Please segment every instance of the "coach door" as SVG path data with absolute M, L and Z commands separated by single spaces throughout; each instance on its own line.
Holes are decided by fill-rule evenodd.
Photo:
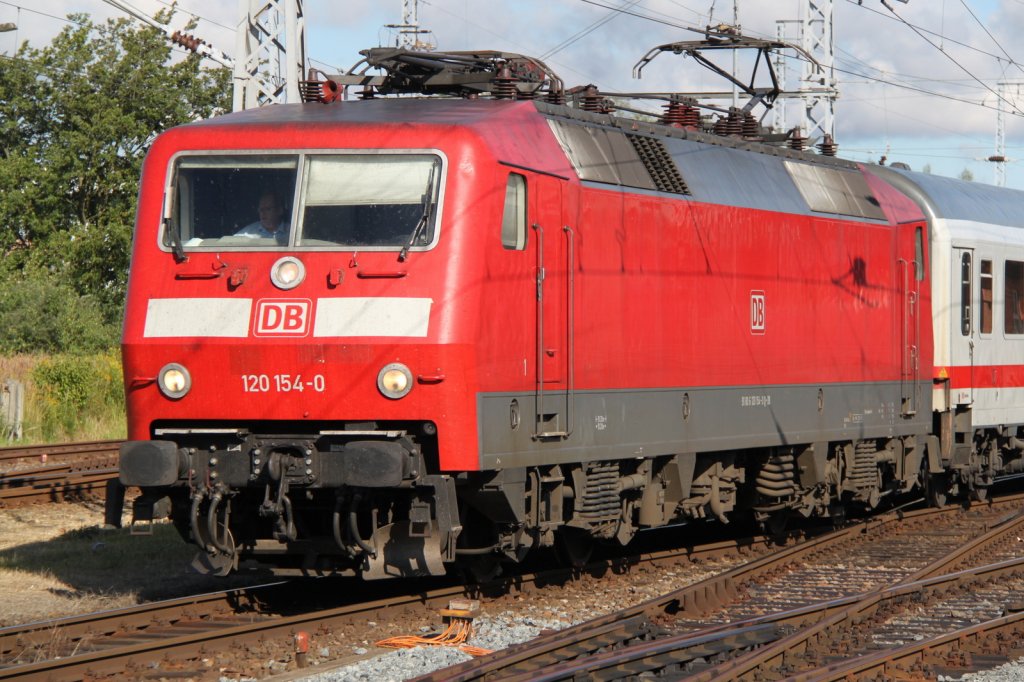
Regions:
M 976 338 L 978 331 L 974 322 L 978 317 L 975 311 L 977 294 L 974 290 L 977 266 L 972 249 L 954 248 L 952 253 L 951 282 L 952 289 L 950 299 L 952 303 L 950 314 L 952 324 L 950 349 L 951 357 L 950 362 L 953 367 L 970 368 L 971 383 L 968 387 L 958 386 L 958 393 L 955 397 L 957 403 L 973 402 L 973 372 Z M 991 287 L 988 294 L 991 298 Z M 986 321 L 982 320 L 983 326 Z
M 898 268 L 901 313 L 900 317 L 901 355 L 901 415 L 908 417 L 916 414 L 920 397 L 920 295 L 921 285 L 925 277 L 924 230 L 922 226 L 901 226 Z
M 553 177 L 538 175 L 532 178 L 534 187 L 531 231 L 536 259 L 536 413 L 534 437 L 538 439 L 568 438 L 573 429 L 573 341 L 574 256 L 575 234 L 568 221 L 566 206 L 568 187 L 563 188 L 563 182 Z

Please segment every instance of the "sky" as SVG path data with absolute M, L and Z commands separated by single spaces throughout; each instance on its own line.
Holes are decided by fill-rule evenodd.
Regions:
M 835 106 L 835 130 L 840 156 L 859 161 L 901 161 L 916 169 L 955 177 L 967 170 L 977 182 L 995 182 L 995 164 L 985 160 L 996 153 L 997 110 L 1003 93 L 1007 186 L 1024 189 L 1024 47 L 1017 37 L 1024 33 L 1024 0 L 885 0 L 892 10 L 881 0 L 833 0 L 837 88 L 840 94 Z M 568 85 L 593 84 L 608 92 L 726 90 L 729 85 L 690 58 L 664 53 L 645 68 L 641 81 L 631 78 L 632 66 L 653 46 L 701 37 L 685 27 L 701 28 L 709 24 L 733 23 L 734 0 L 418 0 L 419 26 L 430 31 L 438 50 L 494 49 L 541 57 Z M 344 71 L 358 60 L 360 49 L 396 43 L 396 31 L 385 26 L 401 22 L 402 0 L 303 0 L 308 55 L 314 66 L 328 73 Z M 0 22 L 14 22 L 18 30 L 0 34 L 0 54 L 12 55 L 22 42 L 41 48 L 66 26 L 69 13 L 87 13 L 96 21 L 124 14 L 101 0 L 0 0 Z M 179 0 L 171 26 L 180 27 L 194 15 L 200 20 L 194 34 L 229 54 L 234 52 L 239 0 Z M 752 37 L 775 39 L 778 20 L 796 20 L 800 15 L 801 0 L 735 0 L 741 30 Z M 168 6 L 170 0 L 122 0 L 150 14 Z M 749 65 L 740 60 L 741 77 L 749 79 Z M 796 71 L 787 71 L 787 84 L 795 85 Z M 795 111 L 787 109 L 790 125 Z

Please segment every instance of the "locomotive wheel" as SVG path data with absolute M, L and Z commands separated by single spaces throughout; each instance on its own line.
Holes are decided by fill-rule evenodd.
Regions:
M 574 568 L 582 568 L 590 559 L 594 549 L 595 539 L 589 532 L 581 529 L 569 527 L 564 527 L 556 531 L 555 538 L 556 552 L 563 563 Z
M 760 522 L 765 534 L 776 538 L 783 537 L 790 517 L 790 513 L 788 509 L 781 510 L 770 512 L 767 517 Z
M 926 497 L 930 505 L 937 508 L 941 508 L 945 506 L 947 502 L 947 495 L 949 479 L 947 474 L 926 474 L 926 486 Z
M 988 496 L 988 486 L 976 486 L 971 489 L 970 495 L 971 499 L 977 501 L 981 502 L 987 500 Z

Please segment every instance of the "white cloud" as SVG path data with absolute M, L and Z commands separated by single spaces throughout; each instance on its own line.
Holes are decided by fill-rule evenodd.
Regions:
M 999 44 L 1018 59 L 1016 37 L 1024 30 L 1024 4 L 1017 0 L 968 0 L 968 5 L 996 39 L 992 39 L 961 3 L 924 0 L 891 3 L 907 22 L 942 35 L 940 51 L 899 21 L 877 0 L 834 0 L 837 65 L 848 73 L 837 73 L 842 94 L 837 107 L 838 140 L 842 148 L 876 156 L 891 144 L 890 158 L 916 154 L 915 167 L 933 157 L 932 168 L 972 166 L 978 178 L 989 179 L 991 170 L 973 158 L 990 155 L 995 132 L 996 111 L 975 105 L 984 102 L 994 108 L 996 96 L 972 79 L 976 77 L 994 90 L 999 79 L 1024 79 L 1022 70 L 976 50 L 1002 56 Z M 513 4 L 496 0 L 419 0 L 420 25 L 433 30 L 440 49 L 498 49 L 540 56 L 610 12 L 583 0 L 521 0 Z M 653 45 L 697 38 L 699 34 L 622 14 L 545 60 L 571 85 L 592 82 L 611 90 L 725 89 L 726 85 L 689 59 L 668 54 L 657 57 L 638 82 L 629 77 L 633 64 Z M 401 0 L 305 0 L 308 55 L 338 69 L 357 61 L 359 50 L 395 38 L 383 25 L 400 21 Z M 101 0 L 48 0 L 43 10 L 25 0 L 10 0 L 26 10 L 0 4 L 0 21 L 17 21 L 18 34 L 0 34 L 0 52 L 13 52 L 19 39 L 41 46 L 66 24 L 30 10 L 61 16 L 74 11 L 87 12 L 100 19 L 121 14 Z M 202 19 L 195 33 L 229 53 L 233 51 L 237 1 L 180 0 L 177 26 L 194 10 Z M 714 4 L 716 21 L 731 21 L 732 3 L 725 0 L 641 0 L 631 10 L 673 23 L 700 27 Z M 745 33 L 774 38 L 777 19 L 797 19 L 800 0 L 761 2 L 740 0 L 740 20 Z M 1007 121 L 1007 144 L 1011 155 L 1024 156 L 1019 137 L 1024 133 L 1024 116 L 1010 116 Z M 958 103 L 877 81 L 902 82 L 915 88 L 961 98 L 976 104 Z M 167 5 L 159 0 L 127 0 L 144 11 L 154 12 Z M 600 4 L 623 6 L 628 0 L 594 0 Z

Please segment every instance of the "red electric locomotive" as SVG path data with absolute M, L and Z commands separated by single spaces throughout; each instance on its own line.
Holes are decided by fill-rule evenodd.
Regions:
M 877 505 L 884 496 L 912 489 L 941 467 L 932 411 L 932 335 L 927 225 L 919 207 L 871 171 L 851 162 L 704 132 L 691 124 L 648 123 L 521 96 L 561 95 L 537 63 L 507 55 L 477 54 L 485 97 L 375 99 L 267 107 L 176 128 L 157 138 L 145 162 L 128 296 L 123 352 L 131 440 L 121 450 L 121 481 L 143 490 L 134 507 L 137 520 L 170 514 L 182 535 L 200 547 L 196 566 L 223 575 L 247 560 L 305 573 L 360 573 L 367 578 L 438 574 L 459 557 L 487 562 L 564 540 L 571 549 L 594 537 L 627 542 L 638 529 L 749 512 L 764 520 L 793 513 L 827 515 L 843 504 Z M 413 61 L 393 51 L 391 79 L 375 85 L 381 93 L 407 82 Z

